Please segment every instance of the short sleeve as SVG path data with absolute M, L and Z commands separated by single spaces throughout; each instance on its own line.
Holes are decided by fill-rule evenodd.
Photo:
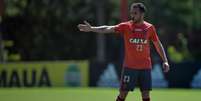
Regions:
M 156 30 L 154 26 L 151 26 L 150 29 L 150 39 L 153 41 L 158 41 L 159 40 L 158 36 L 156 32 Z
M 121 24 L 115 25 L 114 29 L 116 33 L 124 33 L 125 29 L 125 27 L 126 27 L 124 23 L 119 23 Z

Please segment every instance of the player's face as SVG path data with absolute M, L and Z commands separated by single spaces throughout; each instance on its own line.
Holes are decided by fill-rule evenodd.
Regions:
M 143 13 L 140 12 L 139 8 L 131 8 L 130 12 L 131 20 L 135 21 L 133 22 L 136 23 L 140 22 L 143 18 Z

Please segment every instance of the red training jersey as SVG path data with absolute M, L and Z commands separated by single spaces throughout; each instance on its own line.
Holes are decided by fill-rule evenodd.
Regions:
M 125 49 L 124 54 L 124 62 L 123 67 L 137 69 L 151 69 L 151 65 L 150 48 L 150 41 L 157 41 L 159 40 L 157 34 L 155 30 L 155 27 L 151 24 L 145 21 L 144 20 L 143 24 L 137 25 L 132 22 L 133 21 L 127 21 L 129 22 L 124 22 L 119 24 L 115 26 L 115 32 L 118 33 L 122 33 L 122 35 L 124 39 L 124 45 Z

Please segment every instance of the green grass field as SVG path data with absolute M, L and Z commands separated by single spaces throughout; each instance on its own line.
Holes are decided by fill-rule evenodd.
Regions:
M 28 89 L 26 88 L 22 88 L 16 89 L 18 88 L 13 88 L 9 89 L 8 88 L 4 89 L 0 89 L 0 101 L 115 101 L 116 96 L 118 93 L 118 89 L 104 88 L 32 88 Z M 195 90 L 189 89 L 154 89 L 151 93 L 152 99 L 152 101 L 201 101 L 201 89 L 199 90 L 193 89 Z M 138 89 L 136 89 L 135 92 L 131 92 L 128 96 L 126 101 L 141 101 L 140 93 Z

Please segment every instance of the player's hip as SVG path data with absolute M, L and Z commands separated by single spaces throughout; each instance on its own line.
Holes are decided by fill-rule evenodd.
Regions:
M 126 67 L 122 69 L 121 78 L 121 85 L 120 89 L 123 90 L 129 91 L 133 91 L 136 86 L 139 86 L 140 88 L 140 90 L 150 90 L 152 89 L 151 84 L 151 70 L 149 69 L 134 69 L 126 68 Z

